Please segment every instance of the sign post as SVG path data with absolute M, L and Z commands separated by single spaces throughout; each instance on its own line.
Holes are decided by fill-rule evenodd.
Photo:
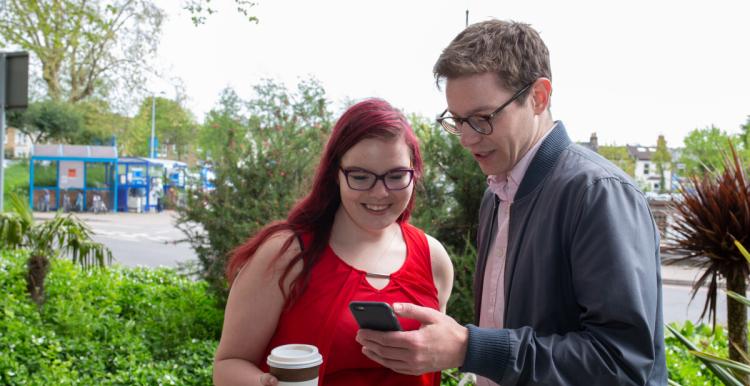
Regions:
M 25 109 L 28 104 L 28 69 L 29 57 L 27 52 L 0 52 L 0 212 L 4 212 L 4 184 L 5 150 L 6 135 L 5 122 L 5 114 L 6 108 L 10 110 L 19 109 Z

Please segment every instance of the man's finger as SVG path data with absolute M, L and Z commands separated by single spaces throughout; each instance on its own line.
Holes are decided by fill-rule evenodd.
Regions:
M 381 356 L 376 352 L 365 347 L 362 347 L 362 352 L 365 356 L 377 363 L 383 366 L 399 373 L 410 375 L 419 375 L 419 373 L 414 372 L 407 362 L 399 360 L 388 359 Z
M 395 303 L 393 306 L 395 312 L 402 317 L 416 320 L 423 324 L 431 324 L 437 322 L 443 314 L 435 309 L 424 307 L 409 303 Z
M 411 332 L 385 332 L 366 329 L 360 329 L 355 337 L 356 341 L 363 345 L 372 345 L 392 347 L 404 347 L 404 335 L 408 334 Z
M 403 347 L 395 346 L 390 346 L 381 342 L 368 340 L 364 339 L 361 344 L 370 351 L 375 353 L 380 357 L 398 361 L 408 361 L 412 356 L 411 351 Z

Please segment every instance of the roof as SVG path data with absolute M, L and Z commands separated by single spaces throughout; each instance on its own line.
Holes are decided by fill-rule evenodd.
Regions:
M 115 146 L 99 146 L 77 145 L 51 144 L 37 144 L 32 147 L 31 153 L 32 157 L 43 158 L 76 159 L 100 159 L 117 160 L 117 150 Z
M 121 164 L 127 164 L 146 165 L 150 167 L 161 167 L 166 169 L 187 168 L 187 164 L 184 162 L 172 160 L 164 159 L 151 158 L 141 157 L 122 157 L 124 158 L 119 158 L 118 162 Z
M 627 150 L 630 156 L 638 160 L 646 161 L 650 161 L 656 151 L 656 147 L 648 147 L 635 145 L 627 145 Z

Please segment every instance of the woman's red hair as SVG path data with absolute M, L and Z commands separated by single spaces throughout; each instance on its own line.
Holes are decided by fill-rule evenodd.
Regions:
M 295 235 L 311 235 L 309 243 L 288 264 L 279 282 L 279 286 L 285 295 L 288 304 L 299 296 L 309 281 L 312 268 L 328 243 L 335 214 L 340 204 L 338 174 L 341 158 L 347 151 L 363 139 L 374 138 L 390 139 L 402 138 L 410 149 L 415 186 L 421 177 L 423 165 L 417 139 L 410 125 L 402 113 L 382 99 L 367 99 L 352 106 L 340 117 L 333 129 L 316 171 L 311 192 L 297 202 L 290 211 L 286 220 L 272 223 L 263 228 L 243 244 L 232 251 L 227 267 L 226 273 L 230 286 L 240 270 L 268 238 L 279 232 L 290 231 Z M 288 297 L 284 290 L 283 283 L 293 266 L 301 259 L 304 267 L 298 277 L 293 280 Z M 411 197 L 404 212 L 398 217 L 397 222 L 408 221 L 413 209 L 416 189 L 413 189 Z M 280 256 L 289 248 L 297 237 L 293 236 L 288 238 L 276 256 Z

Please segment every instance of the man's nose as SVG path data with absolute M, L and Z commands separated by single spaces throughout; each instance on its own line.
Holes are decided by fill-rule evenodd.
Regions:
M 463 147 L 468 147 L 474 145 L 480 141 L 483 135 L 474 130 L 467 122 L 462 122 L 459 127 L 461 133 L 459 136 L 460 142 Z

